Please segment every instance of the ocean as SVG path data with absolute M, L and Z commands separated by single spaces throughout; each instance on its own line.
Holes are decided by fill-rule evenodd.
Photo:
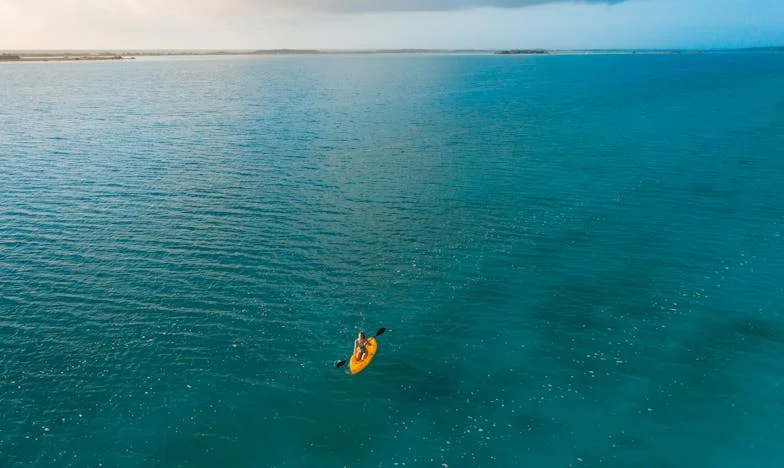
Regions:
M 784 53 L 712 53 L 708 54 L 504 56 L 486 55 L 380 55 L 168 57 L 106 62 L 10 63 L 0 65 L 0 465 L 7 467 L 456 467 L 527 466 L 550 467 L 778 467 L 784 460 Z M 386 327 L 373 362 L 357 376 L 333 365 L 351 354 L 357 331 L 373 332 Z

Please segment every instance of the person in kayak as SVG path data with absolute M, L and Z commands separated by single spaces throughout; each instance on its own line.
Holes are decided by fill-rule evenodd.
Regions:
M 368 354 L 367 346 L 368 342 L 363 332 L 360 331 L 357 338 L 354 343 L 355 347 L 355 351 L 354 356 L 357 361 L 362 361 Z

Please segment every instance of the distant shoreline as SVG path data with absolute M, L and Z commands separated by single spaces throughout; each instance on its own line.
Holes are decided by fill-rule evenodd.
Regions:
M 13 63 L 24 62 L 38 62 L 61 61 L 93 61 L 122 60 L 132 59 L 135 57 L 125 57 L 117 54 L 95 55 L 85 55 L 65 53 L 32 54 L 18 53 L 4 53 L 0 55 L 0 63 L 7 62 Z
M 348 55 L 371 54 L 456 54 L 525 55 L 555 55 L 648 54 L 697 54 L 747 52 L 775 52 L 784 53 L 784 47 L 757 47 L 755 48 L 723 49 L 577 49 L 569 50 L 547 49 L 371 49 L 363 50 L 345 49 L 341 50 L 327 49 L 288 49 L 220 50 L 148 49 L 86 50 L 15 50 L 0 52 L 0 62 L 85 61 L 118 60 L 128 60 L 137 57 L 200 56 L 248 56 L 258 55 L 262 56 L 281 55 Z

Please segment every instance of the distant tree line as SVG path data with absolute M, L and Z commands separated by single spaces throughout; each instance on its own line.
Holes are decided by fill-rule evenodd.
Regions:
M 497 54 L 504 55 L 527 54 L 548 54 L 549 52 L 543 49 L 511 49 L 509 50 L 503 50 L 495 52 Z
M 21 56 L 14 54 L 2 53 L 4 54 L 0 54 L 0 61 L 10 61 L 21 60 Z

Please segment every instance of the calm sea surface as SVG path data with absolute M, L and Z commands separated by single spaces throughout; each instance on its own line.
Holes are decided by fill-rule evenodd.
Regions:
M 0 65 L 0 464 L 4 467 L 189 467 L 530 466 L 781 467 L 784 456 L 784 54 L 551 56 L 378 56 L 172 58 L 111 62 L 9 63 Z M 372 332 L 386 326 L 373 364 L 355 377 L 332 365 L 349 355 L 357 330 Z

